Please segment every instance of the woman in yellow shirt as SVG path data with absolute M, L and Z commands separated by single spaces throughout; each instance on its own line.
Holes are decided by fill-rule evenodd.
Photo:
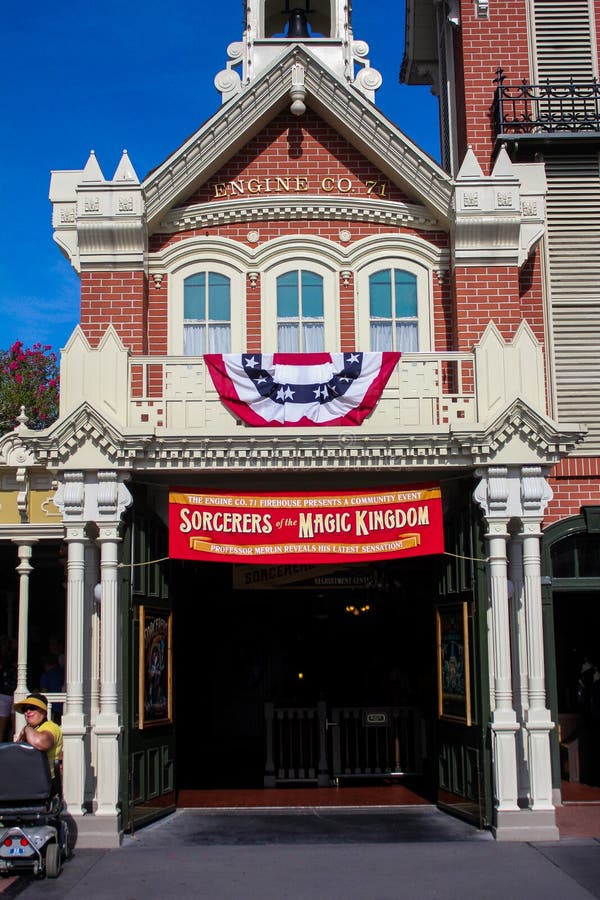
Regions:
M 24 714 L 26 723 L 18 737 L 17 742 L 27 743 L 39 750 L 45 752 L 48 760 L 51 777 L 56 780 L 59 775 L 59 766 L 62 758 L 63 740 L 62 732 L 59 726 L 47 718 L 48 706 L 47 698 L 42 694 L 35 692 L 28 695 L 25 699 L 14 704 L 15 711 Z

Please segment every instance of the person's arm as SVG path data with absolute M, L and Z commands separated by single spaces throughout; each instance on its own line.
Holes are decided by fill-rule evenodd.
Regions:
M 47 751 L 54 745 L 55 741 L 54 736 L 51 731 L 45 730 L 36 730 L 30 725 L 25 725 L 19 737 L 19 742 L 26 742 L 37 749 L 43 751 Z

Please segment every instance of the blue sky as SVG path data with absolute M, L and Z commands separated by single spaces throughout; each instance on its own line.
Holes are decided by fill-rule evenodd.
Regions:
M 242 0 L 222 0 L 215 4 L 177 0 L 169 4 L 153 0 L 105 0 L 98 4 L 59 0 L 53 4 L 35 2 L 27 5 L 11 4 L 5 10 L 0 38 L 0 88 L 3 116 L 0 145 L 0 185 L 2 204 L 0 243 L 0 349 L 7 349 L 17 338 L 28 345 L 40 340 L 57 350 L 64 346 L 78 320 L 79 284 L 77 275 L 52 239 L 51 206 L 48 198 L 50 170 L 82 169 L 93 148 L 106 178 L 111 179 L 125 147 L 141 180 L 219 108 L 221 99 L 213 84 L 214 75 L 226 66 L 228 43 L 242 39 L 243 11 Z M 404 45 L 403 0 L 355 0 L 353 14 L 354 37 L 369 43 L 371 64 L 383 74 L 383 85 L 376 95 L 376 106 L 424 149 L 438 159 L 437 103 L 427 87 L 401 87 L 398 80 Z

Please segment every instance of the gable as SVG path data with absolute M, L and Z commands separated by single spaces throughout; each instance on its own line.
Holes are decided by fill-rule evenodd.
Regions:
M 342 141 L 351 146 L 378 171 L 418 199 L 418 209 L 426 208 L 430 226 L 436 223 L 443 228 L 448 225 L 452 202 L 452 183 L 449 176 L 361 94 L 344 83 L 314 57 L 306 46 L 293 44 L 273 65 L 229 102 L 144 180 L 143 186 L 149 234 L 160 231 L 171 210 L 179 208 L 205 186 L 273 122 L 290 112 L 290 91 L 301 74 L 304 115 L 295 118 L 291 135 L 304 128 L 304 120 L 327 122 L 342 149 Z M 333 157 L 339 155 L 334 140 L 330 146 Z M 296 144 L 292 152 L 304 150 Z M 299 165 L 303 157 L 299 156 L 295 164 Z
M 262 195 L 305 194 L 321 196 L 342 195 L 351 200 L 355 198 L 401 202 L 409 202 L 409 198 L 394 182 L 313 111 L 309 110 L 300 119 L 286 110 L 281 112 L 189 198 L 189 203 L 208 203 L 243 197 L 259 200 Z

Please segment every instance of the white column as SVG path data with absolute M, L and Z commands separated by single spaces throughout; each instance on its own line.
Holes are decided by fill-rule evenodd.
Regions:
M 527 672 L 527 640 L 525 612 L 523 574 L 522 535 L 511 533 L 508 549 L 509 563 L 509 602 L 513 688 L 513 699 L 518 722 L 521 727 L 524 722 L 528 705 Z M 522 726 L 517 733 L 518 791 L 520 805 L 527 805 L 529 796 L 529 775 L 527 759 L 528 748 L 527 739 Z
M 117 577 L 119 533 L 118 522 L 111 525 L 101 523 L 97 540 L 101 548 L 101 595 L 100 710 L 95 727 L 98 757 L 97 786 L 97 815 L 118 816 L 119 786 L 119 747 L 120 725 L 117 703 L 117 688 L 118 654 L 121 646 L 118 616 L 118 588 Z
M 85 813 L 84 796 L 86 770 L 84 741 L 86 729 L 83 701 L 84 697 L 84 619 L 85 601 L 84 590 L 85 568 L 85 547 L 87 540 L 84 526 L 80 524 L 66 526 L 65 541 L 68 546 L 67 571 L 67 629 L 66 652 L 66 707 L 62 722 L 64 741 L 63 760 L 63 792 L 68 811 L 76 816 Z
M 530 805 L 533 810 L 553 809 L 550 740 L 550 733 L 554 726 L 546 702 L 542 607 L 540 552 L 541 529 L 539 520 L 523 519 L 523 558 L 527 636 L 528 684 L 528 708 L 526 716 L 526 726 L 528 737 L 528 754 L 530 777 Z
M 515 734 L 518 729 L 512 698 L 512 688 L 506 545 L 508 540 L 507 519 L 494 518 L 488 522 L 488 531 L 486 538 L 488 542 L 489 580 L 492 621 L 492 638 L 494 651 L 494 684 L 495 706 L 491 718 L 491 728 L 493 737 L 496 804 L 499 812 L 518 809 L 517 767 Z
M 33 569 L 30 561 L 32 554 L 32 541 L 28 542 L 19 542 L 17 550 L 19 561 L 16 570 L 19 574 L 19 604 L 18 637 L 17 684 L 15 691 L 15 700 L 21 700 L 28 694 L 27 680 L 28 676 L 28 633 L 29 603 L 29 577 Z M 16 722 L 15 733 L 19 734 L 24 724 L 24 716 L 16 714 Z
M 493 661 L 492 678 L 494 684 L 491 723 L 496 803 L 494 814 L 494 832 L 497 840 L 555 840 L 559 838 L 554 809 L 548 806 L 551 790 L 549 743 L 549 716 L 545 706 L 539 551 L 539 528 L 545 507 L 552 495 L 541 466 L 491 466 L 478 472 L 482 477 L 473 496 L 484 512 L 488 526 L 489 562 L 488 566 L 490 607 L 488 620 L 493 651 L 490 656 Z M 514 593 L 510 608 L 507 587 L 507 542 L 510 538 L 509 531 L 513 534 L 510 546 L 511 570 Z M 519 783 L 517 759 L 528 772 Z M 519 710 L 521 722 L 516 721 L 515 705 Z M 513 665 L 519 669 L 511 673 L 511 653 Z
M 88 718 L 88 729 L 86 739 L 87 756 L 91 763 L 87 767 L 85 793 L 86 803 L 92 803 L 95 798 L 96 787 L 95 774 L 97 770 L 97 740 L 93 730 L 99 712 L 100 668 L 100 602 L 94 595 L 95 587 L 99 582 L 100 576 L 98 547 L 89 540 L 86 546 L 85 579 L 86 617 L 84 625 L 85 649 L 87 668 L 84 684 L 84 705 Z

